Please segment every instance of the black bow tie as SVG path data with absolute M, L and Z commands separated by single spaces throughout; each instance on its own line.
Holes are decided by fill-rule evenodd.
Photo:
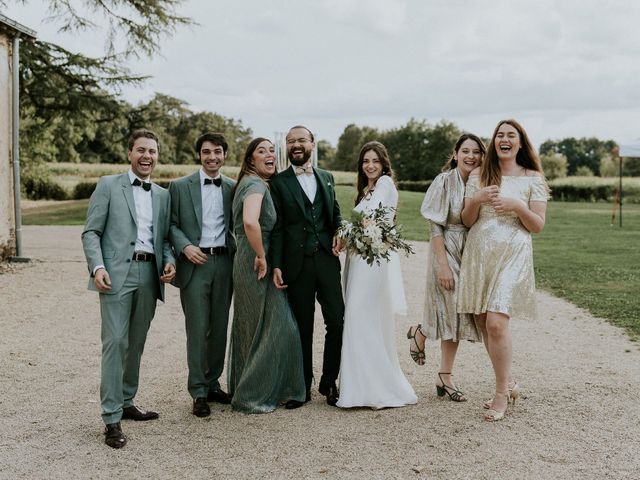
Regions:
M 133 186 L 140 186 L 146 191 L 150 191 L 151 189 L 151 183 L 149 182 L 141 182 L 137 177 L 132 183 Z
M 220 187 L 222 182 L 222 181 L 221 177 L 220 177 L 213 179 L 209 178 L 205 178 L 204 181 L 204 185 L 213 184 L 218 187 Z

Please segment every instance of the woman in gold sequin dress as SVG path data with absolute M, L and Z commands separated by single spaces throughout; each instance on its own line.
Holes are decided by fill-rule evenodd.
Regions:
M 435 178 L 427 191 L 422 204 L 421 213 L 429 223 L 431 251 L 427 265 L 424 317 L 423 324 L 411 327 L 407 335 L 410 340 L 410 353 L 415 362 L 424 365 L 424 345 L 427 338 L 441 341 L 441 356 L 440 367 L 436 381 L 436 393 L 442 398 L 446 393 L 451 401 L 462 402 L 467 400 L 463 392 L 458 389 L 451 377 L 459 344 L 461 340 L 478 341 L 481 337 L 472 314 L 459 314 L 456 305 L 457 292 L 461 260 L 468 229 L 462 223 L 460 216 L 463 206 L 465 184 L 471 171 L 480 165 L 486 149 L 480 138 L 473 134 L 465 133 L 456 142 L 452 155 L 443 168 L 443 172 Z
M 496 381 L 495 392 L 485 415 L 486 421 L 498 421 L 504 417 L 510 399 L 518 398 L 518 390 L 511 373 L 512 355 L 512 343 L 509 327 L 510 318 L 533 318 L 535 314 L 535 283 L 533 265 L 531 234 L 540 232 L 544 227 L 548 190 L 538 156 L 522 126 L 513 119 L 501 121 L 495 129 L 483 165 L 470 174 L 466 187 L 464 206 L 461 216 L 463 223 L 470 227 L 461 268 L 458 301 L 458 311 L 475 314 L 477 323 L 486 339 L 486 344 L 493 367 Z

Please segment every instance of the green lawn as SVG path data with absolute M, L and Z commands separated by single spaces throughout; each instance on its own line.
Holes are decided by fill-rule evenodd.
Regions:
M 547 223 L 542 233 L 534 236 L 534 259 L 538 286 L 589 310 L 594 314 L 608 319 L 614 324 L 625 328 L 633 338 L 640 338 L 640 236 L 640 205 L 624 205 L 624 227 L 610 226 L 611 205 L 600 203 L 580 203 L 550 202 L 547 213 Z M 26 210 L 23 215 L 23 224 L 28 225 L 41 224 L 80 225 L 84 223 L 88 200 L 49 203 Z M 423 193 L 402 191 L 400 195 L 398 222 L 403 225 L 407 239 L 424 241 L 428 239 L 426 224 L 419 212 Z M 347 213 L 353 206 L 355 191 L 353 187 L 338 185 L 336 190 L 343 213 L 348 219 Z
M 55 202 L 50 202 L 46 201 L 42 204 L 27 208 L 23 208 L 22 223 L 25 225 L 84 225 L 86 218 L 89 200 L 84 198 L 83 200 L 70 200 Z
M 538 286 L 589 310 L 595 315 L 609 319 L 614 324 L 625 328 L 634 339 L 640 338 L 640 238 L 640 205 L 623 205 L 623 229 L 619 228 L 617 222 L 611 227 L 611 205 L 600 203 L 575 203 L 551 202 L 548 209 L 545 230 L 534 237 L 534 259 Z

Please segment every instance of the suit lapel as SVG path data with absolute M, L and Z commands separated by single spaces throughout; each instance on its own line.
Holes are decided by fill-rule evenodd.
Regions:
M 287 187 L 292 195 L 299 206 L 302 212 L 306 215 L 306 211 L 302 195 L 306 195 L 302 189 L 300 185 L 292 168 L 288 167 L 282 174 L 284 177 L 284 182 Z
M 331 223 L 333 222 L 333 198 L 331 193 L 331 189 L 329 179 L 325 179 L 323 175 L 318 171 L 314 168 L 318 189 L 322 193 L 326 213 Z
M 189 191 L 194 208 L 194 212 L 201 231 L 202 229 L 202 199 L 200 181 L 200 175 L 198 170 L 196 173 L 190 176 Z
M 121 178 L 122 180 L 122 184 L 123 192 L 124 196 L 131 215 L 136 225 L 137 225 L 137 217 L 133 195 L 132 187 L 128 173 L 124 173 Z

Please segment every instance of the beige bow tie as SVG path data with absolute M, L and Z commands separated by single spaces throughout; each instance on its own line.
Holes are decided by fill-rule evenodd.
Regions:
M 301 174 L 309 175 L 313 175 L 313 169 L 311 165 L 306 166 L 308 167 L 302 166 L 295 166 L 295 172 L 296 176 L 303 175 Z

